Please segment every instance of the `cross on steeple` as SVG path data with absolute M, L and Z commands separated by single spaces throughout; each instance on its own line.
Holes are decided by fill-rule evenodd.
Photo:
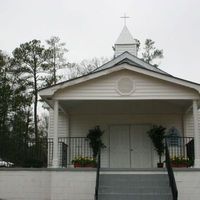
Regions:
M 120 17 L 121 18 L 125 19 L 124 20 L 124 25 L 126 25 L 126 20 L 129 18 L 131 18 L 125 14 L 127 13 L 125 13 L 124 16 Z

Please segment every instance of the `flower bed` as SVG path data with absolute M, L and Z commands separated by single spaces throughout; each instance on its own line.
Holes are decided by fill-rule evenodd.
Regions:
M 91 157 L 83 157 L 79 156 L 81 157 L 77 157 L 72 160 L 72 164 L 73 164 L 75 168 L 82 167 L 96 167 L 96 159 L 95 159 Z
M 191 165 L 191 161 L 187 158 L 182 157 L 184 156 L 178 156 L 180 157 L 176 156 L 170 159 L 171 165 L 172 167 L 185 168 L 192 166 Z

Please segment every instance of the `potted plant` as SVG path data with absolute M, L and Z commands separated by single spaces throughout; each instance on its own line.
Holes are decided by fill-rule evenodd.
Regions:
M 161 168 L 162 166 L 163 168 L 163 164 L 161 159 L 164 152 L 164 141 L 163 141 L 165 137 L 165 132 L 166 128 L 162 126 L 153 125 L 153 126 L 147 133 L 151 140 L 157 153 L 159 157 L 159 162 L 157 163 L 157 167 Z
M 73 164 L 75 168 L 80 167 L 96 167 L 96 159 L 88 157 L 84 157 L 80 156 L 79 157 L 75 157 L 72 161 L 72 165 Z
M 182 156 L 174 156 L 174 157 L 170 159 L 171 165 L 173 167 L 184 168 L 185 167 L 186 168 L 192 165 L 191 159 L 190 161 L 189 159 Z
M 96 158 L 101 148 L 105 148 L 105 146 L 101 139 L 104 132 L 104 131 L 101 130 L 99 126 L 97 126 L 92 129 L 90 129 L 88 134 L 87 135 L 87 139 L 89 140 L 89 144 L 92 149 L 93 153 L 93 158 Z

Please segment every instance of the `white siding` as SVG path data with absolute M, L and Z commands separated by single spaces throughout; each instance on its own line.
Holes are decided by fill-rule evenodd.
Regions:
M 61 137 L 67 137 L 68 135 L 68 121 L 66 116 L 63 112 L 59 112 L 58 121 L 58 136 Z M 54 128 L 54 114 L 52 109 L 50 109 L 49 114 L 49 121 L 48 136 L 49 138 L 53 138 Z
M 199 98 L 198 94 L 195 90 L 174 84 L 145 75 L 134 72 L 127 70 L 123 70 L 116 72 L 111 73 L 113 74 L 106 75 L 96 79 L 87 81 L 81 84 L 79 84 L 60 90 L 55 94 L 54 98 L 61 99 L 186 99 Z M 134 81 L 135 85 L 135 91 L 129 95 L 124 96 L 119 94 L 116 89 L 117 81 L 122 77 L 128 77 Z
M 194 137 L 194 123 L 193 114 L 194 113 L 190 112 L 186 114 L 185 113 L 184 120 L 184 132 L 186 137 Z M 200 133 L 200 111 L 199 109 L 198 115 L 199 121 L 198 119 L 199 124 L 198 122 L 199 126 L 199 135 Z
M 115 57 L 116 57 L 127 51 L 128 52 L 132 54 L 133 55 L 137 56 L 137 50 L 138 52 L 137 44 L 135 44 L 129 45 L 131 44 L 127 45 L 123 44 L 123 45 L 118 44 L 116 45 L 115 46 Z

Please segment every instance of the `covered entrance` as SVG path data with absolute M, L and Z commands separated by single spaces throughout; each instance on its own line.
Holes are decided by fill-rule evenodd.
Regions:
M 109 160 L 111 161 L 109 162 L 110 168 L 148 168 L 152 167 L 152 147 L 151 142 L 146 132 L 150 129 L 151 125 L 140 124 L 136 124 L 134 125 L 111 125 L 110 128 L 110 139 L 109 137 L 110 145 L 109 143 L 110 151 Z

